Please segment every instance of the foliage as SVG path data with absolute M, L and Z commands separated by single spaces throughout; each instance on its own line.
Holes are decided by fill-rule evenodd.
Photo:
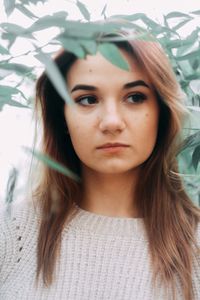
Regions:
M 67 103 L 71 101 L 67 88 L 55 64 L 51 59 L 51 55 L 45 51 L 45 46 L 37 37 L 37 32 L 51 28 L 55 28 L 60 32 L 47 43 L 53 47 L 60 46 L 75 54 L 78 58 L 83 58 L 88 54 L 94 54 L 99 51 L 114 64 L 124 69 L 128 67 L 117 48 L 112 43 L 113 38 L 101 38 L 102 32 L 107 33 L 113 33 L 118 29 L 126 27 L 132 30 L 138 30 L 141 34 L 141 38 L 148 39 L 147 31 L 154 36 L 155 39 L 159 41 L 166 51 L 182 88 L 185 92 L 187 96 L 187 103 L 188 107 L 195 116 L 195 123 L 192 117 L 189 126 L 189 130 L 183 132 L 186 138 L 185 143 L 179 156 L 180 169 L 183 174 L 188 174 L 188 176 L 184 176 L 189 192 L 195 189 L 196 193 L 193 197 L 196 202 L 200 201 L 200 193 L 198 185 L 200 166 L 200 123 L 199 118 L 200 108 L 200 36 L 200 27 L 196 27 L 189 35 L 183 37 L 180 32 L 189 24 L 200 17 L 200 11 L 195 11 L 188 13 L 183 13 L 176 11 L 164 15 L 162 24 L 149 18 L 145 13 L 137 13 L 130 15 L 118 15 L 113 16 L 108 23 L 104 24 L 100 22 L 90 22 L 90 13 L 84 4 L 77 0 L 76 4 L 84 20 L 78 21 L 69 20 L 67 11 L 63 11 L 57 12 L 51 15 L 46 15 L 40 18 L 31 12 L 30 5 L 35 5 L 39 2 L 44 4 L 45 0 L 25 0 L 21 1 L 13 0 L 4 0 L 5 11 L 9 17 L 15 10 L 19 11 L 33 22 L 29 27 L 25 28 L 14 23 L 6 22 L 0 23 L 0 33 L 1 37 L 0 54 L 0 110 L 2 110 L 5 104 L 21 107 L 31 107 L 31 100 L 27 99 L 23 92 L 23 84 L 26 79 L 34 83 L 36 76 L 36 68 L 26 66 L 26 63 L 17 63 L 12 53 L 12 49 L 19 38 L 23 38 L 29 41 L 32 45 L 32 50 L 19 56 L 25 57 L 30 53 L 44 65 L 51 81 L 60 94 Z M 4 84 L 5 78 L 15 73 L 18 79 L 15 86 L 8 86 Z M 38 154 L 37 158 L 50 165 L 50 158 L 45 160 L 44 156 Z M 102 11 L 101 15 L 106 19 L 106 4 Z M 62 167 L 57 164 L 58 170 L 63 171 Z

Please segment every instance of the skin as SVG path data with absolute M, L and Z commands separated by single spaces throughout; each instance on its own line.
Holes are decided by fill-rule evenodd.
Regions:
M 134 58 L 124 51 L 120 50 L 125 59 L 129 62 L 130 71 L 123 70 L 112 64 L 99 53 L 94 56 L 88 56 L 85 60 L 77 59 L 68 72 L 67 77 L 68 88 L 71 93 L 71 97 L 75 101 L 75 105 L 65 105 L 64 114 L 74 149 L 82 164 L 83 183 L 82 186 L 82 196 L 78 203 L 81 208 L 91 212 L 103 215 L 115 217 L 140 217 L 137 213 L 134 203 L 134 193 L 141 166 L 148 158 L 152 152 L 155 146 L 158 128 L 159 114 L 159 107 L 155 93 L 150 81 L 146 74 L 142 69 Z M 106 143 L 113 143 L 118 142 L 126 144 L 129 146 L 113 153 L 109 153 L 103 150 L 97 149 L 97 147 Z M 123 87 L 128 83 L 138 81 L 143 81 L 132 87 Z M 94 90 L 86 89 L 77 85 L 88 85 L 96 88 Z

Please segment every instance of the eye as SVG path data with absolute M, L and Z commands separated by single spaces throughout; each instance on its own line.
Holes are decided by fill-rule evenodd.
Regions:
M 87 106 L 92 104 L 96 104 L 95 103 L 97 100 L 95 96 L 89 95 L 88 96 L 84 96 L 80 97 L 76 100 L 76 103 L 79 103 L 80 105 Z
M 141 93 L 133 93 L 135 94 L 130 94 L 127 98 L 128 102 L 134 103 L 138 104 L 136 103 L 141 103 L 145 101 L 147 98 L 147 96 L 145 94 Z

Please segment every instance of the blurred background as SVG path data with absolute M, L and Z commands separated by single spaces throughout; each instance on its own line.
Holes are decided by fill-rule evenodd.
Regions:
M 181 40 L 188 39 L 199 27 L 200 4 L 198 0 L 187 1 L 173 0 L 156 1 L 136 0 L 115 0 L 99 1 L 86 0 L 78 1 L 68 0 L 30 1 L 26 0 L 20 1 L 0 0 L 0 48 L 0 72 L 0 98 L 0 142 L 0 197 L 1 201 L 5 201 L 7 190 L 12 189 L 15 184 L 15 197 L 21 197 L 25 189 L 29 171 L 30 161 L 30 156 L 24 151 L 22 146 L 32 147 L 34 134 L 34 122 L 32 116 L 31 104 L 34 98 L 34 84 L 37 77 L 44 69 L 43 64 L 33 56 L 34 44 L 27 36 L 19 35 L 12 44 L 9 44 L 14 30 L 16 35 L 17 26 L 28 28 L 38 20 L 59 12 L 67 12 L 67 20 L 80 20 L 89 21 L 100 20 L 113 15 L 127 15 L 145 14 L 154 23 L 149 23 L 147 27 L 156 28 L 155 23 L 166 27 L 166 20 L 170 22 L 170 27 L 178 31 Z M 187 104 L 191 109 L 192 117 L 186 126 L 187 132 L 194 137 L 188 140 L 186 151 L 180 155 L 180 171 L 186 182 L 187 188 L 195 203 L 199 204 L 200 200 L 199 168 L 200 146 L 200 104 L 199 62 L 196 57 L 200 57 L 199 46 L 199 30 L 194 40 L 190 39 L 189 47 L 179 51 L 179 57 L 193 53 L 176 64 L 174 57 L 178 54 L 174 51 L 175 45 L 168 49 L 178 76 L 188 96 Z M 34 31 L 34 37 L 37 41 L 37 47 L 41 47 L 45 52 L 50 54 L 59 49 L 58 45 L 50 42 L 59 32 L 58 25 L 42 28 L 41 24 L 41 30 Z M 19 64 L 13 70 L 5 65 L 6 60 L 12 64 Z M 20 93 L 7 89 L 5 94 L 3 87 L 19 88 Z M 184 18 L 185 13 L 185 25 L 183 20 L 177 22 L 177 17 Z M 173 12 L 175 17 L 163 18 Z M 15 28 L 8 27 L 8 23 L 15 24 Z M 140 25 L 142 19 L 141 15 L 136 24 Z M 168 35 L 169 40 L 175 41 L 175 38 Z M 20 71 L 19 65 L 23 65 L 24 69 Z M 14 93 L 13 103 L 9 103 Z M 157 36 L 162 33 L 156 32 Z M 3 52 L 8 49 L 9 53 Z M 23 76 L 24 72 L 29 75 Z M 191 77 L 195 72 L 196 76 Z M 178 16 L 178 12 L 183 14 Z

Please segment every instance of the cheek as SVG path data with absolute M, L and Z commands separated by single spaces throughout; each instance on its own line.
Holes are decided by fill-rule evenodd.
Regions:
M 89 127 L 88 123 L 83 120 L 82 119 L 81 117 L 76 115 L 75 113 L 71 114 L 72 113 L 68 111 L 67 115 L 66 113 L 65 116 L 66 122 L 68 129 L 68 133 L 70 136 L 71 140 L 74 150 L 79 158 L 82 159 L 82 158 L 85 154 L 83 153 L 87 152 L 86 150 L 90 140 L 91 135 L 88 131 L 88 127 Z
M 158 114 L 155 110 L 155 112 L 147 112 L 142 116 L 141 117 L 138 126 L 138 136 L 137 134 L 138 140 L 138 146 L 141 150 L 143 152 L 151 152 L 153 149 L 155 145 L 157 137 L 158 127 Z

